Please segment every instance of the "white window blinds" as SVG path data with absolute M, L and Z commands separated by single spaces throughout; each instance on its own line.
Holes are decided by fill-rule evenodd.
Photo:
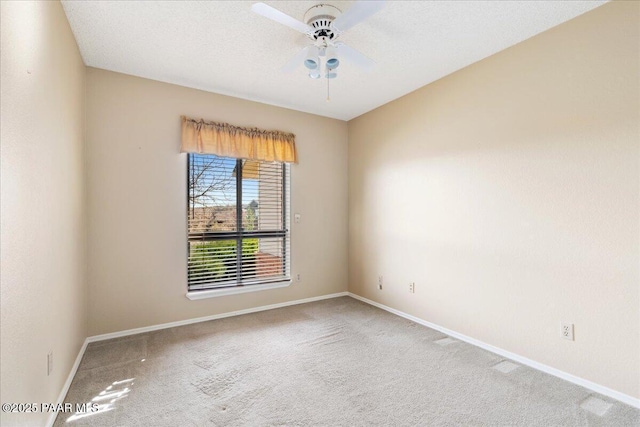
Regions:
M 228 158 L 207 154 L 189 153 L 188 159 L 188 286 L 190 291 L 224 287 L 258 284 L 280 281 L 289 279 L 290 247 L 288 211 L 289 187 L 288 165 L 284 163 Z

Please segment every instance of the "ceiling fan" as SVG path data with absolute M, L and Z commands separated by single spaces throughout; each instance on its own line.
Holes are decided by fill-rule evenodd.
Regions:
M 304 23 L 264 3 L 254 3 L 251 11 L 289 27 L 304 34 L 311 40 L 311 44 L 307 46 L 299 52 L 286 64 L 281 69 L 285 72 L 291 72 L 303 64 L 308 69 L 309 77 L 313 79 L 325 78 L 332 79 L 337 77 L 337 71 L 341 58 L 351 62 L 365 70 L 370 70 L 375 65 L 374 61 L 337 39 L 352 27 L 363 21 L 384 7 L 385 1 L 360 1 L 355 2 L 346 12 L 342 13 L 337 7 L 327 4 L 318 4 L 308 9 L 303 18 Z M 324 71 L 320 59 L 324 57 Z

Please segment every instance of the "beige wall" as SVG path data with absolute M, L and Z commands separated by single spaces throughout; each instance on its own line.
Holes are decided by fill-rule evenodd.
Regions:
M 60 2 L 2 2 L 1 6 L 1 236 L 1 392 L 2 402 L 55 402 L 86 336 L 85 231 L 83 144 L 84 79 L 85 69 Z M 1 425 L 43 425 L 48 414 L 14 414 L 1 412 Z M 54 371 L 47 377 L 47 352 L 54 352 Z
M 344 291 L 347 287 L 347 127 L 346 122 L 111 72 L 89 68 L 87 75 L 87 167 L 88 171 L 90 335 L 101 334 Z M 286 288 L 194 301 L 186 299 L 186 154 L 179 154 L 180 134 L 180 117 L 182 115 L 268 129 L 278 129 L 295 133 L 300 163 L 292 167 L 292 211 L 302 213 L 302 223 L 292 225 L 292 274 L 301 273 L 301 282 Z
M 450 329 L 627 394 L 640 398 L 639 159 L 639 23 L 640 2 L 612 2 L 349 122 L 349 245 L 350 291 Z M 559 339 L 560 321 L 575 323 L 576 342 Z M 384 290 L 376 289 L 378 274 L 384 275 Z M 416 294 L 407 292 L 410 281 L 416 281 Z

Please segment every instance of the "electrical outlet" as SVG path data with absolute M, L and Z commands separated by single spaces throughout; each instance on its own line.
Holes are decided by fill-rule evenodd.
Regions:
M 296 282 L 301 282 L 301 276 L 302 275 L 298 274 L 296 276 Z
M 383 289 L 383 276 L 381 275 L 379 275 L 378 282 L 378 289 L 381 290 Z
M 294 222 L 296 223 L 300 223 L 301 221 L 301 214 L 297 213 L 295 214 L 294 215 Z
M 409 284 L 409 292 L 411 293 L 415 293 L 415 284 L 416 283 L 412 282 L 410 283 Z
M 570 323 L 562 323 L 561 326 L 561 337 L 564 339 L 572 341 L 574 340 L 574 325 Z
M 53 369 L 53 351 L 50 351 L 47 355 L 47 374 L 48 376 L 52 373 Z

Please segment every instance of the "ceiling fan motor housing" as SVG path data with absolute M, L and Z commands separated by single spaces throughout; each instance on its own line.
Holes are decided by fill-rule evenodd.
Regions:
M 342 13 L 339 9 L 331 5 L 325 4 L 319 4 L 310 8 L 305 14 L 305 22 L 314 29 L 307 35 L 314 40 L 320 40 L 324 41 L 328 40 L 332 40 L 338 36 L 338 33 L 331 27 L 331 23 Z

